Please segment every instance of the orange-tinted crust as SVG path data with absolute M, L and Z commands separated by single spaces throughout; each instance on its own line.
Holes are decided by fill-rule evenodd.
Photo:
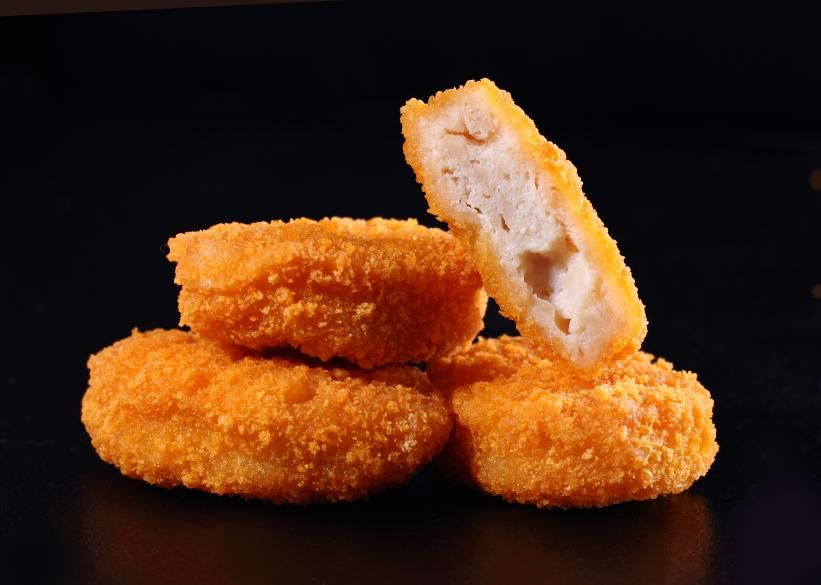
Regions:
M 575 167 L 560 148 L 543 137 L 531 119 L 516 105 L 508 92 L 500 89 L 489 79 L 468 82 L 463 87 L 439 92 L 425 102 L 411 98 L 401 109 L 401 120 L 404 138 L 404 154 L 425 194 L 432 213 L 448 224 L 451 232 L 459 238 L 472 253 L 488 294 L 496 300 L 502 312 L 516 322 L 519 332 L 540 342 L 544 352 L 556 359 L 564 359 L 568 357 L 559 345 L 545 336 L 540 327 L 534 323 L 527 308 L 517 303 L 488 236 L 476 226 L 459 221 L 448 212 L 441 195 L 433 191 L 433 181 L 428 179 L 420 150 L 422 141 L 418 120 L 432 115 L 460 98 L 462 91 L 481 91 L 498 119 L 513 127 L 524 149 L 551 178 L 563 200 L 566 213 L 585 236 L 584 243 L 586 254 L 594 259 L 596 268 L 605 274 L 619 300 L 621 312 L 629 326 L 612 338 L 609 351 L 603 355 L 601 363 L 629 355 L 639 349 L 647 331 L 646 315 L 631 273 L 607 229 L 582 191 L 582 183 Z
M 236 494 L 282 502 L 336 501 L 360 498 L 385 487 L 403 482 L 443 447 L 452 424 L 443 399 L 434 389 L 423 371 L 407 366 L 368 371 L 336 368 L 294 355 L 265 358 L 237 347 L 228 347 L 187 332 L 156 330 L 143 333 L 134 331 L 130 337 L 100 351 L 89 359 L 90 383 L 82 405 L 82 419 L 99 455 L 127 475 L 166 487 L 181 485 L 220 494 Z
M 341 356 L 367 369 L 382 365 L 421 361 L 465 350 L 481 328 L 487 300 L 479 275 L 459 242 L 445 231 L 420 226 L 413 220 L 359 220 L 334 218 L 315 221 L 306 219 L 249 224 L 220 224 L 204 231 L 183 233 L 169 240 L 169 259 L 177 263 L 175 282 L 183 287 L 178 300 L 182 323 L 202 335 L 255 349 L 288 345 L 323 360 Z
M 675 371 L 670 363 L 640 351 L 603 367 L 595 373 L 583 373 L 545 358 L 536 344 L 522 337 L 503 337 L 499 339 L 480 339 L 466 354 L 431 362 L 427 369 L 432 382 L 444 392 L 455 416 L 454 429 L 441 461 L 454 474 L 508 500 L 545 506 L 602 506 L 628 500 L 648 499 L 684 490 L 709 469 L 718 450 L 712 416 L 713 400 L 693 373 Z

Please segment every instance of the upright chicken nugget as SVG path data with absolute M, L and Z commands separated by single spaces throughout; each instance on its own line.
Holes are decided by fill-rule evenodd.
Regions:
M 236 494 L 285 502 L 333 501 L 360 498 L 382 488 L 402 482 L 437 453 L 446 442 L 452 422 L 443 400 L 420 370 L 405 366 L 366 371 L 336 368 L 295 356 L 266 358 L 239 348 L 224 346 L 189 332 L 158 330 L 134 334 L 89 358 L 90 384 L 82 405 L 82 419 L 99 455 L 129 476 L 166 487 L 181 485 L 220 494 Z
M 659 495 L 682 492 L 709 469 L 718 450 L 712 416 L 713 401 L 708 391 L 698 382 L 694 373 L 674 371 L 671 364 L 641 351 L 606 365 L 594 373 L 569 368 L 563 363 L 544 358 L 537 344 L 520 336 L 495 339 L 481 339 L 465 354 L 431 362 L 427 369 L 433 383 L 444 391 L 455 416 L 453 433 L 442 457 L 443 464 L 456 475 L 508 500 L 545 506 L 602 506 L 627 500 L 652 499 Z
M 306 219 L 249 224 L 219 224 L 204 231 L 183 233 L 169 240 L 169 259 L 177 263 L 175 283 L 182 285 L 179 301 L 181 322 L 202 335 L 255 349 L 288 345 L 323 360 L 341 356 L 367 369 L 381 365 L 422 361 L 466 349 L 481 328 L 487 300 L 479 275 L 460 243 L 445 231 L 419 226 L 415 220 L 359 220 L 335 218 L 314 221 Z
M 463 87 L 438 93 L 425 103 L 412 98 L 401 110 L 405 156 L 427 196 L 431 210 L 471 249 L 487 290 L 524 335 L 542 340 L 553 356 L 564 358 L 586 370 L 602 362 L 638 351 L 646 332 L 646 317 L 634 281 L 616 245 L 582 191 L 580 178 L 564 152 L 541 136 L 531 119 L 515 104 L 509 95 L 485 79 L 466 83 Z

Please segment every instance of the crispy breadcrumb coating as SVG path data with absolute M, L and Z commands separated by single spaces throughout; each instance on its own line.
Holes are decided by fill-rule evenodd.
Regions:
M 329 218 L 318 221 L 304 219 L 249 224 L 221 224 L 204 231 L 183 233 L 169 240 L 169 259 L 177 263 L 175 282 L 183 287 L 178 300 L 182 324 L 205 336 L 255 349 L 288 345 L 324 360 L 339 356 L 364 367 L 422 361 L 466 350 L 481 328 L 487 300 L 478 272 L 457 240 L 442 230 L 423 227 L 414 220 L 405 220 Z
M 545 358 L 536 343 L 521 337 L 481 339 L 465 354 L 431 362 L 428 367 L 429 378 L 445 393 L 455 416 L 454 429 L 442 459 L 444 466 L 458 476 L 508 500 L 545 506 L 602 506 L 628 500 L 652 499 L 662 494 L 681 492 L 708 471 L 718 450 L 712 416 L 713 401 L 708 391 L 698 382 L 694 373 L 675 371 L 670 363 L 641 351 L 605 365 L 595 373 L 585 373 Z
M 188 332 L 159 330 L 142 333 L 136 332 L 89 358 L 90 384 L 82 405 L 82 419 L 99 455 L 129 476 L 166 487 L 181 485 L 220 494 L 232 494 L 293 503 L 358 499 L 389 485 L 401 483 L 436 454 L 446 442 L 452 422 L 442 397 L 435 391 L 424 372 L 408 366 L 366 371 L 337 368 L 297 356 L 267 358 L 236 347 L 224 346 Z
M 431 209 L 470 250 L 488 293 L 497 301 L 503 313 L 515 321 L 520 334 L 540 340 L 551 357 L 565 359 L 581 369 L 595 369 L 601 363 L 638 351 L 647 331 L 646 315 L 631 274 L 613 239 L 584 194 L 578 172 L 562 150 L 541 136 L 533 121 L 513 102 L 512 97 L 487 78 L 435 94 L 427 103 L 412 98 L 401 109 L 405 157 L 423 188 Z

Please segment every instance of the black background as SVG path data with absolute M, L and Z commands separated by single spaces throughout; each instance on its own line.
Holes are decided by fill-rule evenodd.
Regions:
M 770 9 L 721 13 L 684 4 L 653 12 L 577 5 L 542 8 L 401 3 L 387 8 L 341 3 L 0 18 L 0 388 L 0 583 L 514 582 L 593 583 L 817 583 L 821 578 L 821 220 L 821 57 L 817 15 Z M 536 510 L 450 486 L 429 468 L 410 484 L 359 503 L 332 506 L 282 507 L 180 490 L 165 491 L 124 477 L 96 457 L 78 417 L 88 354 L 128 334 L 131 328 L 173 327 L 177 322 L 173 268 L 163 257 L 168 236 L 220 222 L 329 215 L 411 217 L 435 226 L 402 153 L 398 110 L 403 102 L 486 75 L 504 87 L 578 166 L 588 194 L 631 267 L 651 321 L 645 348 L 695 372 L 713 394 L 720 452 L 710 473 L 682 495 L 597 510 Z M 491 311 L 487 334 L 513 331 L 512 325 Z

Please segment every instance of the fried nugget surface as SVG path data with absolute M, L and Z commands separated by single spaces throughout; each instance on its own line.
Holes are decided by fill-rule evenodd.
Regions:
M 169 259 L 177 263 L 175 282 L 183 287 L 178 300 L 182 324 L 205 336 L 255 349 L 288 345 L 323 360 L 341 356 L 365 368 L 424 360 L 465 350 L 481 328 L 487 299 L 478 273 L 458 240 L 442 230 L 423 227 L 413 220 L 359 220 L 332 218 L 316 221 L 306 219 L 249 224 L 221 224 L 204 231 L 183 233 L 169 240 Z
M 718 449 L 712 417 L 713 400 L 693 373 L 675 371 L 671 364 L 641 351 L 606 365 L 594 373 L 586 373 L 545 358 L 538 345 L 522 337 L 504 337 L 497 339 L 481 339 L 465 354 L 432 362 L 427 366 L 430 379 L 444 392 L 455 415 L 454 431 L 442 457 L 443 465 L 459 477 L 508 500 L 545 506 L 602 506 L 627 500 L 652 499 L 659 495 L 682 492 L 710 468 Z
M 336 501 L 359 498 L 387 486 L 401 483 L 443 447 L 452 425 L 443 399 L 434 389 L 423 372 L 407 366 L 368 371 L 335 368 L 297 357 L 262 357 L 237 347 L 228 347 L 187 332 L 156 330 L 133 334 L 89 358 L 90 383 L 82 404 L 82 420 L 99 455 L 129 476 L 167 487 L 182 485 L 219 494 L 236 494 L 282 502 Z
M 563 151 L 540 135 L 533 121 L 514 103 L 510 95 L 485 79 L 468 82 L 462 87 L 437 93 L 427 103 L 411 98 L 401 110 L 405 155 L 426 195 L 431 211 L 446 223 L 472 253 L 487 290 L 507 316 L 516 321 L 520 334 L 540 340 L 553 357 L 564 359 L 583 369 L 595 369 L 600 363 L 638 351 L 648 329 L 645 312 L 631 274 L 616 245 L 583 192 L 581 179 Z

